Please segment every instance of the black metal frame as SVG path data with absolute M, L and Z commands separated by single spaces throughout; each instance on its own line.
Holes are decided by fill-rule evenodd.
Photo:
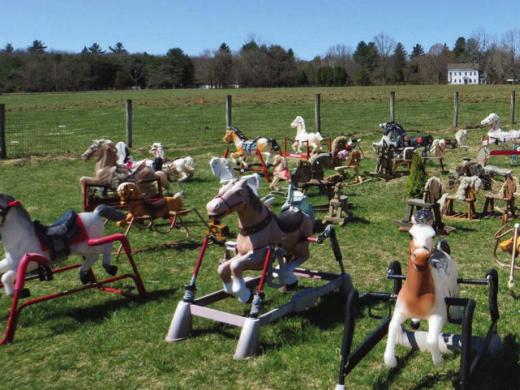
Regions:
M 356 310 L 361 300 L 367 303 L 384 302 L 394 302 L 401 288 L 402 282 L 406 278 L 401 271 L 401 264 L 397 261 L 393 261 L 389 267 L 387 277 L 393 281 L 393 293 L 371 292 L 360 295 L 355 289 L 350 293 L 346 303 L 344 329 L 342 344 L 340 369 L 338 382 L 338 386 L 344 386 L 346 377 L 356 366 L 384 337 L 388 332 L 388 327 L 392 317 L 391 314 L 384 318 L 378 327 L 352 352 L 352 344 L 355 327 L 355 320 Z M 498 273 L 494 268 L 486 273 L 486 279 L 467 279 L 459 278 L 457 283 L 462 284 L 488 286 L 488 300 L 491 322 L 482 344 L 472 360 L 472 326 L 473 316 L 476 304 L 474 300 L 469 298 L 446 298 L 447 306 L 458 306 L 464 308 L 461 321 L 448 320 L 453 323 L 458 323 L 462 325 L 462 342 L 459 377 L 460 388 L 465 389 L 469 387 L 471 378 L 488 348 L 493 335 L 497 333 L 497 322 L 500 316 L 497 303 L 498 285 Z

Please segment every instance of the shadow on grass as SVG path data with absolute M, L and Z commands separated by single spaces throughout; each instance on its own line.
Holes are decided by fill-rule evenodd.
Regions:
M 178 241 L 167 243 L 141 248 L 136 249 L 132 252 L 135 254 L 141 253 L 158 252 L 166 250 L 174 249 L 179 250 L 192 250 L 200 247 L 201 243 L 196 241 L 190 240 L 185 241 Z
M 398 377 L 401 372 L 406 366 L 410 360 L 412 358 L 416 355 L 416 351 L 409 350 L 404 357 L 398 357 L 398 363 L 396 367 L 389 370 L 385 378 L 380 378 L 374 383 L 373 388 L 379 390 L 385 390 L 390 388 L 390 387 Z M 381 358 L 382 361 L 382 355 Z
M 370 221 L 367 219 L 363 217 L 353 214 L 349 213 L 349 218 L 348 216 L 347 224 L 353 223 L 358 224 L 370 224 Z

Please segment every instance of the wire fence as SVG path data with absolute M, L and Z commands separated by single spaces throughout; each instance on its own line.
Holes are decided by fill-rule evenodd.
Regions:
M 8 97 L 0 100 L 0 104 L 5 104 L 5 139 L 7 159 L 36 155 L 80 155 L 96 139 L 127 140 L 125 99 L 111 97 L 118 92 L 104 92 L 88 98 L 61 96 L 59 102 L 52 95 L 44 94 L 35 99 L 31 94 L 27 102 L 22 95 L 10 101 Z M 162 100 L 151 91 L 133 98 L 132 123 L 133 146 L 144 150 L 154 142 L 161 142 L 171 149 L 209 151 L 227 148 L 222 139 L 226 123 L 226 90 L 216 94 L 194 90 Z M 263 136 L 276 138 L 281 145 L 285 137 L 293 138 L 296 132 L 289 125 L 298 114 L 305 118 L 308 131 L 315 131 L 315 95 L 308 89 L 285 90 L 233 90 L 232 123 L 250 137 Z M 330 88 L 321 90 L 320 122 L 322 134 L 332 137 L 341 134 L 351 134 L 370 139 L 378 139 L 382 134 L 377 124 L 391 120 L 389 90 L 375 89 Z M 397 89 L 395 96 L 395 120 L 403 125 L 405 129 L 417 130 L 446 136 L 453 129 L 454 115 L 454 91 L 447 88 L 427 89 Z M 507 87 L 495 88 L 473 90 L 467 89 L 459 93 L 458 127 L 477 124 L 491 112 L 496 112 L 503 120 L 503 128 L 511 127 L 512 110 L 516 109 L 512 103 L 511 91 Z

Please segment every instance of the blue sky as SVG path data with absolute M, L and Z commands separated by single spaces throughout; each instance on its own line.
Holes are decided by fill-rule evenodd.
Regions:
M 184 0 L 0 0 L 0 47 L 9 42 L 16 48 L 27 47 L 35 39 L 41 39 L 49 48 L 68 51 L 78 51 L 96 41 L 105 49 L 120 40 L 129 51 L 161 54 L 173 47 L 180 47 L 190 55 L 200 54 L 204 49 L 215 49 L 224 41 L 235 51 L 254 34 L 263 43 L 277 43 L 287 48 L 291 47 L 300 58 L 309 59 L 318 54 L 324 54 L 331 45 L 344 44 L 353 48 L 361 40 L 369 41 L 376 35 L 382 32 L 403 43 L 408 51 L 418 41 L 427 49 L 434 43 L 446 43 L 451 47 L 458 36 L 469 36 L 480 27 L 488 33 L 499 37 L 507 30 L 520 27 L 520 0 L 451 0 L 352 1 L 340 0 Z

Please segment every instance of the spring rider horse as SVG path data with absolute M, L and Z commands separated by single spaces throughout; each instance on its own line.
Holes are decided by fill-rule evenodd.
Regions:
M 304 310 L 315 303 L 318 298 L 333 291 L 343 288 L 344 292 L 351 290 L 350 277 L 344 271 L 341 254 L 333 228 L 329 226 L 318 238 L 311 237 L 314 221 L 309 214 L 290 204 L 277 216 L 266 206 L 249 186 L 244 179 L 227 183 L 207 205 L 208 215 L 220 218 L 236 212 L 239 219 L 239 232 L 236 242 L 227 242 L 228 253 L 218 267 L 218 273 L 223 283 L 223 290 L 195 299 L 196 281 L 208 242 L 208 237 L 204 241 L 190 283 L 186 286 L 183 301 L 179 302 L 166 338 L 170 342 L 178 341 L 187 337 L 191 330 L 192 316 L 198 316 L 231 325 L 243 327 L 234 357 L 240 359 L 247 358 L 255 352 L 259 342 L 260 326 L 276 320 L 292 312 Z M 329 237 L 334 253 L 342 271 L 339 275 L 297 268 L 309 258 L 309 242 L 321 242 Z M 293 290 L 298 286 L 298 277 L 327 281 L 323 286 L 316 288 L 306 288 L 294 294 L 291 301 L 287 304 L 263 314 L 264 288 L 265 283 L 275 285 L 272 281 L 277 280 L 276 286 L 285 292 Z M 252 303 L 249 318 L 206 307 L 212 303 L 228 297 L 236 297 L 240 303 Z M 262 270 L 261 276 L 253 279 L 244 279 L 244 272 L 249 270 Z M 272 266 L 273 259 L 278 259 L 279 266 L 276 270 Z M 253 289 L 256 285 L 258 290 L 253 295 Z
M 44 226 L 38 221 L 33 222 L 21 202 L 9 195 L 0 194 L 0 236 L 4 245 L 5 257 L 0 263 L 1 281 L 6 295 L 13 298 L 5 337 L 0 344 L 13 341 L 16 325 L 16 320 L 21 310 L 29 305 L 92 288 L 96 288 L 103 291 L 125 295 L 121 290 L 102 286 L 124 278 L 133 278 L 141 297 L 145 294 L 144 287 L 132 258 L 129 244 L 125 237 L 120 234 L 104 237 L 105 218 L 114 221 L 118 221 L 124 218 L 123 214 L 106 205 L 100 205 L 92 212 L 85 212 L 77 214 L 72 210 L 68 210 L 57 222 L 50 226 Z M 37 297 L 18 306 L 18 299 L 30 297 L 30 291 L 24 287 L 25 281 L 34 277 L 26 276 L 26 272 L 37 271 L 40 280 L 51 281 L 54 274 L 79 267 L 79 279 L 84 286 L 79 288 L 56 294 Z M 123 246 L 134 271 L 131 275 L 115 276 L 118 268 L 110 263 L 112 246 L 114 241 L 120 241 Z M 70 255 L 78 255 L 84 258 L 83 263 L 72 265 L 59 269 L 51 269 L 51 263 L 61 261 Z M 91 269 L 101 253 L 103 257 L 103 268 L 112 278 L 97 281 Z
M 406 348 L 429 352 L 435 365 L 440 365 L 443 361 L 442 353 L 460 350 L 460 360 L 459 383 L 461 389 L 466 389 L 470 384 L 471 376 L 475 373 L 482 358 L 486 354 L 492 355 L 502 353 L 503 347 L 497 332 L 497 324 L 499 317 L 497 298 L 498 288 L 498 272 L 493 269 L 487 272 L 485 279 L 466 279 L 460 278 L 448 244 L 444 239 L 433 245 L 435 232 L 432 226 L 433 216 L 430 210 L 422 209 L 416 212 L 410 232 L 412 238 L 409 243 L 407 273 L 406 277 L 401 274 L 401 264 L 397 261 L 391 262 L 386 276 L 394 282 L 393 293 L 369 292 L 360 296 L 354 289 L 347 299 L 339 378 L 336 390 L 344 390 L 346 377 L 365 356 L 388 334 L 388 338 L 384 355 L 384 362 L 389 367 L 396 367 L 395 345 L 398 344 Z M 370 305 L 385 303 L 389 305 L 395 302 L 393 315 L 384 318 L 378 327 L 370 333 L 355 350 L 351 352 L 354 336 L 356 314 L 360 302 Z M 485 336 L 473 336 L 473 317 L 476 304 L 472 298 L 459 298 L 459 284 L 487 286 L 489 311 L 491 321 Z M 461 334 L 441 333 L 444 326 L 447 321 L 454 324 L 460 324 L 462 328 Z M 418 330 L 420 320 L 428 320 L 428 332 Z M 416 331 L 407 330 L 404 326 L 405 319 L 411 319 L 411 328 Z

